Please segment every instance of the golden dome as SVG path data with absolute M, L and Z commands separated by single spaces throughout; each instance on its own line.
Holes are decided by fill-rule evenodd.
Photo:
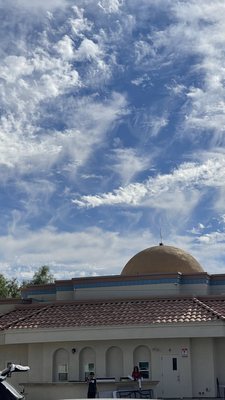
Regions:
M 157 273 L 175 273 L 179 272 L 184 273 L 199 273 L 204 271 L 198 261 L 188 253 L 181 249 L 174 247 L 160 244 L 159 246 L 150 247 L 138 253 L 130 259 L 123 269 L 120 275 L 141 275 Z

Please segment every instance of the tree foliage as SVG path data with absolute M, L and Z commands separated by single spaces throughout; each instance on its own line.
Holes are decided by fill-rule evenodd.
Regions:
M 50 273 L 50 269 L 48 266 L 44 265 L 39 268 L 34 274 L 32 279 L 27 281 L 23 281 L 20 285 L 17 279 L 18 278 L 8 279 L 2 274 L 0 274 L 0 298 L 18 298 L 20 297 L 20 293 L 21 287 L 25 287 L 29 285 L 33 285 L 44 284 L 53 283 L 54 281 L 54 276 Z
M 0 276 L 0 298 L 16 298 L 20 296 L 20 291 L 19 284 L 16 278 L 14 278 L 10 280 L 6 279 L 1 273 Z
M 6 278 L 1 274 L 0 275 L 0 296 L 4 298 L 7 297 L 8 293 L 7 283 L 8 285 L 8 283 Z
M 54 277 L 50 272 L 50 270 L 48 266 L 44 265 L 45 266 L 40 267 L 36 273 L 35 271 L 35 273 L 32 280 L 31 280 L 30 284 L 36 285 L 41 284 L 53 283 L 54 281 Z

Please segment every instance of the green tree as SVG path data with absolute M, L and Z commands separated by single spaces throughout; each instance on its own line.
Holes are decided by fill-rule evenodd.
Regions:
M 19 285 L 17 278 L 8 279 L 2 274 L 0 274 L 0 298 L 20 298 L 21 292 L 21 288 L 25 287 L 29 285 L 34 285 L 52 283 L 54 282 L 54 277 L 50 272 L 50 268 L 45 265 L 41 267 L 34 274 L 32 280 L 28 281 L 24 281 Z
M 8 288 L 7 286 L 8 282 L 6 278 L 1 274 L 0 275 L 0 296 L 1 298 L 5 298 L 8 297 Z
M 50 273 L 50 269 L 48 266 L 44 265 L 43 267 L 42 265 L 34 275 L 33 278 L 29 283 L 30 284 L 36 285 L 41 284 L 53 283 L 54 281 L 54 276 Z
M 14 279 L 8 280 L 7 286 L 8 290 L 8 297 L 15 298 L 19 298 L 20 296 L 20 287 L 18 282 L 16 278 L 12 278 Z
M 6 279 L 1 273 L 0 276 L 0 298 L 19 298 L 20 296 L 20 290 L 18 282 L 16 278 L 10 279 L 12 280 Z

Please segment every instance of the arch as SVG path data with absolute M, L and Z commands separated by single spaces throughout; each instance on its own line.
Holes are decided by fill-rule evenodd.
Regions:
M 115 346 L 111 346 L 106 352 L 106 376 L 109 377 L 115 377 L 117 381 L 122 375 L 123 377 L 123 354 L 122 350 L 119 347 Z
M 134 349 L 133 356 L 134 365 L 136 365 L 138 366 L 144 380 L 145 379 L 150 379 L 151 377 L 151 353 L 148 347 L 144 345 L 140 345 Z
M 86 380 L 86 379 L 90 372 L 94 372 L 95 374 L 96 364 L 96 355 L 94 350 L 90 347 L 85 347 L 80 351 L 79 358 L 79 379 L 82 380 Z
M 53 355 L 53 380 L 54 382 L 61 381 L 67 381 L 68 379 L 68 372 L 69 356 L 68 351 L 63 348 L 60 348 L 56 350 Z

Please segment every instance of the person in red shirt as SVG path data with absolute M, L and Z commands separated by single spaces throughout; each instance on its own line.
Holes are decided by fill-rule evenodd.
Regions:
M 132 374 L 132 378 L 136 381 L 141 379 L 141 374 L 139 370 L 138 366 L 134 366 L 134 368 Z

